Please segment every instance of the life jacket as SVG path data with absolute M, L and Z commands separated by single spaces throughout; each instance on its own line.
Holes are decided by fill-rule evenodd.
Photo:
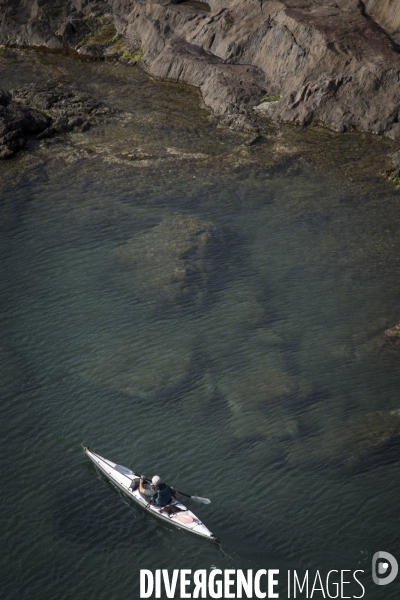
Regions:
M 156 504 L 161 506 L 165 506 L 171 501 L 172 497 L 172 492 L 170 487 L 165 484 L 161 484 L 161 485 L 158 490 L 154 496 L 154 500 Z

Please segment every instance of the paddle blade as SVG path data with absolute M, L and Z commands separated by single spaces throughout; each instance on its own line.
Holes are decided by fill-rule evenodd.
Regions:
M 206 504 L 210 504 L 211 502 L 211 500 L 210 499 L 197 496 L 191 496 L 191 500 L 192 499 L 195 501 Z

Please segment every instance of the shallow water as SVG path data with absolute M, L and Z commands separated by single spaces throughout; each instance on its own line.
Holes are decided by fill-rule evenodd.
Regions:
M 378 589 L 370 578 L 371 557 L 380 549 L 400 556 L 398 537 L 399 452 L 395 445 L 360 457 L 350 438 L 339 450 L 335 441 L 345 438 L 367 414 L 399 408 L 399 351 L 379 346 L 381 332 L 399 322 L 399 196 L 386 182 L 370 179 L 354 183 L 348 174 L 357 162 L 356 144 L 372 162 L 382 143 L 364 136 L 336 138 L 325 132 L 289 132 L 280 145 L 300 147 L 300 157 L 294 165 L 289 153 L 273 163 L 269 143 L 241 151 L 246 135 L 219 128 L 193 89 L 153 81 L 136 68 L 107 64 L 74 62 L 71 58 L 6 52 L 1 58 L 0 88 L 46 79 L 70 81 L 98 94 L 126 115 L 89 131 L 35 147 L 15 159 L 1 164 L 1 376 L 4 394 L 1 406 L 2 506 L 2 597 L 19 599 L 136 598 L 140 568 L 239 569 L 363 569 L 367 598 L 396 598 L 396 584 Z M 131 239 L 137 254 L 153 228 L 179 214 L 213 223 L 219 238 L 212 257 L 206 260 L 207 282 L 191 288 L 187 299 L 169 297 L 144 260 L 123 266 L 118 254 Z M 79 449 L 84 442 L 100 454 L 149 475 L 156 472 L 186 492 L 212 498 L 211 505 L 191 505 L 207 526 L 221 538 L 221 548 L 162 525 L 131 505 L 100 477 Z M 204 155 L 187 161 L 159 161 L 142 165 L 102 158 L 99 145 L 116 149 L 167 147 Z M 321 157 L 306 152 L 318 141 L 333 169 L 321 170 Z M 73 154 L 84 147 L 97 148 L 95 156 Z M 164 259 L 163 244 L 154 243 L 159 261 Z M 60 152 L 68 139 L 69 156 Z

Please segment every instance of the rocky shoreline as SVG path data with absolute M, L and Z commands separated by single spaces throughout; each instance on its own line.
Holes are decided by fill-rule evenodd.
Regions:
M 0 159 L 10 158 L 17 152 L 25 147 L 29 138 L 34 137 L 39 140 L 52 137 L 57 133 L 68 132 L 74 130 L 83 132 L 89 129 L 92 124 L 99 123 L 104 117 L 112 114 L 113 110 L 94 98 L 89 94 L 67 85 L 60 84 L 56 85 L 44 83 L 45 84 L 31 84 L 20 86 L 9 92 L 0 91 Z
M 0 43 L 4 45 L 35 46 L 55 51 L 72 50 L 87 58 L 118 57 L 134 62 L 140 59 L 144 68 L 153 76 L 186 83 L 200 88 L 205 103 L 230 126 L 261 128 L 269 121 L 323 125 L 338 132 L 352 130 L 388 135 L 395 140 L 400 140 L 400 92 L 398 83 L 400 78 L 400 21 L 391 2 L 347 0 L 263 0 L 210 0 L 206 3 L 196 2 L 177 3 L 169 0 L 128 0 L 51 2 L 44 0 L 33 5 L 27 0 L 5 0 L 0 19 Z

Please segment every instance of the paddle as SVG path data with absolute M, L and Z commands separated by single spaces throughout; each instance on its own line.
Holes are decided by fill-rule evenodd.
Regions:
M 189 498 L 193 499 L 194 501 L 206 504 L 210 504 L 211 502 L 211 500 L 207 498 L 196 496 L 189 495 L 178 490 L 176 490 L 178 493 Z
M 210 504 L 211 502 L 211 500 L 207 498 L 203 498 L 203 497 L 189 495 L 178 490 L 176 490 L 177 493 L 189 498 L 190 498 L 197 502 L 206 504 Z M 150 483 L 150 480 L 146 477 L 142 475 L 141 478 L 144 479 Z

